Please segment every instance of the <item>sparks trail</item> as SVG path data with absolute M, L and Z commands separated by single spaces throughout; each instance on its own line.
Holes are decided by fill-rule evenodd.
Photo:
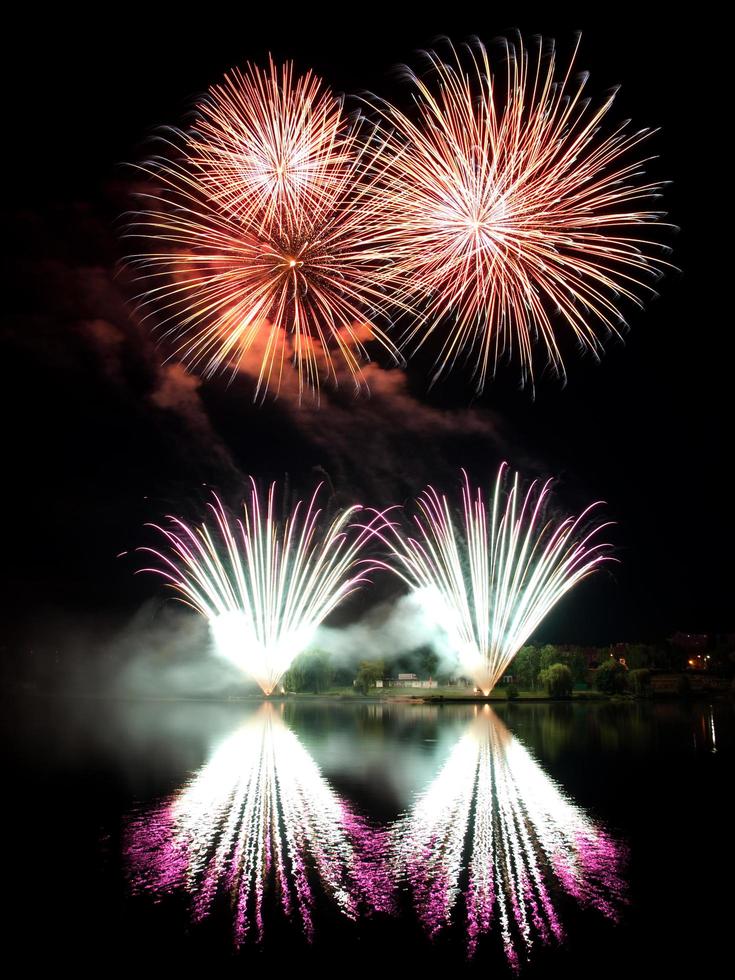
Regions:
M 393 884 L 383 856 L 385 834 L 369 825 L 331 788 L 308 751 L 269 704 L 264 704 L 251 718 L 225 739 L 198 772 L 170 799 L 132 816 L 126 831 L 126 856 L 133 889 L 160 897 L 182 889 L 191 896 L 193 918 L 199 922 L 212 912 L 220 893 L 229 893 L 234 919 L 234 937 L 238 945 L 250 938 L 261 942 L 267 929 L 268 893 L 274 884 L 281 911 L 298 925 L 308 941 L 313 940 L 321 888 L 342 915 L 354 921 L 363 913 L 392 910 Z

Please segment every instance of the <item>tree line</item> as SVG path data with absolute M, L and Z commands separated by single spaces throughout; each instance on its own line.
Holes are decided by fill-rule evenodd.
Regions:
M 669 642 L 658 644 L 622 643 L 599 648 L 552 644 L 523 646 L 510 664 L 500 685 L 528 691 L 546 691 L 553 696 L 562 696 L 576 688 L 591 686 L 608 693 L 645 689 L 652 670 L 679 672 L 686 670 L 688 655 L 685 649 Z M 391 659 L 364 659 L 356 663 L 333 657 L 321 650 L 309 650 L 297 658 L 283 679 L 284 690 L 294 692 L 323 693 L 337 688 L 354 687 L 365 693 L 380 681 L 386 684 L 400 673 L 414 673 L 421 679 L 434 678 L 441 687 L 458 682 L 460 669 L 444 664 L 430 647 L 422 647 Z M 713 651 L 712 666 L 717 666 L 723 658 Z

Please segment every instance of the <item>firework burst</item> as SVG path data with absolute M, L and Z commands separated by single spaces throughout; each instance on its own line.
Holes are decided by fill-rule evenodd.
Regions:
M 425 609 L 447 635 L 463 667 L 487 696 L 518 651 L 558 601 L 571 589 L 610 558 L 609 545 L 593 540 L 607 524 L 589 526 L 589 516 L 594 504 L 575 517 L 556 519 L 545 517 L 551 481 L 532 483 L 524 496 L 516 473 L 507 487 L 505 463 L 500 467 L 492 496 L 487 501 L 481 489 L 473 489 L 464 473 L 461 518 L 455 518 L 448 498 L 429 486 L 418 499 L 418 512 L 414 517 L 414 532 L 405 532 L 397 522 L 388 521 L 374 530 L 390 548 L 392 559 L 385 564 L 412 588 Z
M 625 123 L 604 134 L 603 127 L 615 95 L 608 96 L 596 107 L 584 95 L 586 76 L 572 80 L 574 56 L 561 80 L 557 80 L 555 50 L 530 54 L 520 41 L 514 46 L 506 41 L 501 70 L 495 75 L 487 49 L 476 40 L 458 51 L 450 43 L 448 59 L 428 51 L 429 70 L 424 77 L 407 71 L 415 92 L 413 118 L 382 99 L 373 101 L 390 135 L 383 155 L 381 191 L 393 214 L 393 289 L 413 313 L 403 335 L 406 347 L 417 349 L 435 332 L 441 337 L 434 378 L 440 377 L 462 356 L 473 364 L 478 392 L 503 357 L 518 357 L 524 381 L 534 382 L 535 343 L 545 351 L 553 371 L 563 378 L 565 370 L 557 335 L 558 324 L 568 328 L 581 346 L 599 355 L 604 334 L 621 334 L 623 300 L 638 303 L 665 265 L 658 246 L 639 233 L 662 215 L 646 206 L 661 188 L 643 177 L 644 160 L 635 155 L 650 130 L 630 131 Z
M 249 65 L 245 72 L 235 69 L 201 102 L 197 123 L 188 139 L 189 157 L 212 201 L 247 225 L 262 230 L 271 226 L 309 225 L 308 212 L 320 209 L 336 188 L 340 190 L 345 171 L 349 172 L 354 156 L 350 131 L 343 115 L 341 101 L 329 93 L 312 71 L 296 78 L 289 62 L 279 68 L 271 59 L 267 71 Z
M 398 361 L 394 346 L 377 323 L 387 308 L 383 284 L 388 253 L 382 243 L 385 233 L 385 200 L 373 193 L 373 184 L 380 176 L 380 145 L 363 120 L 346 118 L 341 104 L 311 72 L 297 79 L 290 64 L 280 70 L 272 61 L 267 72 L 253 66 L 232 73 L 200 102 L 197 121 L 188 133 L 176 133 L 168 152 L 142 168 L 153 189 L 142 196 L 146 205 L 134 215 L 130 235 L 140 239 L 144 250 L 131 258 L 146 286 L 140 300 L 184 363 L 208 376 L 258 361 L 256 399 L 280 388 L 285 363 L 291 359 L 298 371 L 300 397 L 306 388 L 317 390 L 325 376 L 337 381 L 340 361 L 358 388 L 362 385 L 360 362 L 368 357 L 364 343 L 374 339 Z
M 348 595 L 364 582 L 371 565 L 358 558 L 371 531 L 370 525 L 360 529 L 349 526 L 352 518 L 361 508 L 356 505 L 339 514 L 324 530 L 320 528 L 321 509 L 316 505 L 321 483 L 305 507 L 300 500 L 281 524 L 276 517 L 276 484 L 271 484 L 264 507 L 254 481 L 242 521 L 229 519 L 219 498 L 208 505 L 213 523 L 192 528 L 177 517 L 169 517 L 169 528 L 151 525 L 165 537 L 166 551 L 142 548 L 159 559 L 159 567 L 144 569 L 161 575 L 185 602 L 208 620 L 218 652 L 255 679 L 266 695 L 270 695 L 295 657 L 307 647 L 320 623 Z

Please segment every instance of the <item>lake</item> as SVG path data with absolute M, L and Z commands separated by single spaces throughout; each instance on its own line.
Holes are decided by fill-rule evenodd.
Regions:
M 86 969 L 198 969 L 242 975 L 251 968 L 386 971 L 437 970 L 470 975 L 617 975 L 624 970 L 707 970 L 729 944 L 733 758 L 735 707 L 732 701 L 446 705 L 287 699 L 270 703 L 63 701 L 28 697 L 4 706 L 7 763 L 5 883 L 12 905 L 7 934 L 29 970 L 69 964 Z

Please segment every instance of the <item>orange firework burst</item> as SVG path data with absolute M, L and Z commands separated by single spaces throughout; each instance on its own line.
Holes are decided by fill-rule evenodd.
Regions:
M 312 73 L 296 79 L 289 64 L 279 70 L 271 60 L 267 72 L 251 65 L 228 76 L 222 85 L 213 87 L 198 107 L 198 120 L 189 133 L 178 133 L 172 144 L 174 151 L 142 168 L 157 186 L 145 196 L 147 207 L 135 215 L 132 234 L 145 240 L 145 250 L 134 258 L 148 284 L 142 304 L 155 314 L 183 362 L 209 376 L 227 368 L 237 370 L 249 353 L 257 359 L 257 396 L 280 386 L 285 361 L 290 358 L 298 369 L 300 394 L 305 386 L 318 390 L 322 376 L 338 377 L 333 355 L 338 353 L 358 388 L 361 382 L 360 361 L 367 357 L 363 341 L 374 338 L 397 359 L 395 348 L 375 321 L 387 306 L 383 286 L 386 266 L 384 200 L 373 193 L 380 149 L 364 130 L 364 121 L 346 119 L 341 104 Z
M 600 355 L 602 334 L 621 333 L 620 299 L 640 302 L 638 295 L 666 264 L 655 253 L 661 247 L 639 235 L 640 227 L 660 219 L 661 212 L 645 209 L 642 203 L 656 196 L 661 186 L 641 179 L 645 160 L 631 158 L 631 152 L 650 134 L 648 130 L 629 132 L 625 123 L 604 136 L 600 128 L 612 104 L 613 93 L 595 109 L 583 95 L 587 76 L 572 82 L 574 56 L 561 81 L 556 80 L 554 49 L 531 56 L 522 44 L 505 43 L 503 72 L 494 77 L 486 48 L 476 39 L 444 60 L 435 52 L 427 52 L 430 72 L 424 78 L 408 71 L 414 88 L 415 118 L 384 101 L 374 103 L 391 134 L 380 162 L 384 169 L 380 192 L 394 215 L 393 287 L 405 307 L 420 309 L 405 330 L 404 343 L 416 349 L 435 331 L 444 330 L 434 378 L 448 370 L 461 355 L 473 362 L 478 392 L 503 356 L 519 358 L 524 382 L 534 378 L 534 343 L 539 341 L 557 375 L 566 374 L 554 322 L 565 323 L 582 346 Z

